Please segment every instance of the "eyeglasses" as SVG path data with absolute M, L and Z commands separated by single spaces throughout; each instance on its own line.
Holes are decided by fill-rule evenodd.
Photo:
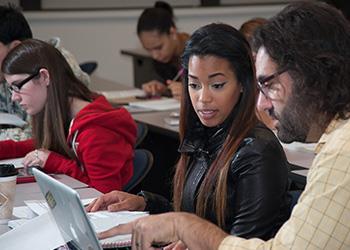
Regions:
M 260 78 L 257 82 L 258 88 L 266 98 L 273 99 L 271 100 L 277 99 L 280 97 L 281 93 L 281 84 L 279 83 L 275 83 L 269 82 L 272 80 L 277 77 L 283 73 L 287 71 L 287 69 L 284 69 L 280 70 L 271 75 L 264 77 Z
M 16 92 L 14 93 L 19 93 L 21 88 L 28 82 L 34 78 L 35 77 L 39 75 L 40 71 L 40 69 L 38 70 L 33 74 L 29 76 L 23 80 L 18 83 L 14 84 L 8 85 L 8 88 L 11 93 Z

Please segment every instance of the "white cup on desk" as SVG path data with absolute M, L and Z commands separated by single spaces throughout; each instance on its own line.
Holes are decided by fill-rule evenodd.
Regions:
M 15 196 L 16 186 L 16 181 L 18 172 L 16 168 L 15 168 L 13 164 L 0 164 L 0 224 L 7 224 L 7 222 L 11 219 L 12 215 Z

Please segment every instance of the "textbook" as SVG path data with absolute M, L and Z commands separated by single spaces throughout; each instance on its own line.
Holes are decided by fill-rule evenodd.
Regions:
M 17 115 L 13 114 L 6 113 L 0 112 L 0 125 L 8 125 L 18 127 L 24 127 L 27 123 L 19 117 Z

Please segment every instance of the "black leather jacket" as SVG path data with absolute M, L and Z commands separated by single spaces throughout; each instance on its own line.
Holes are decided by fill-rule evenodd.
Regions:
M 226 222 L 223 229 L 228 233 L 246 238 L 257 237 L 266 240 L 272 238 L 281 226 L 289 217 L 289 199 L 287 195 L 288 185 L 288 164 L 283 150 L 274 134 L 262 124 L 258 124 L 241 143 L 236 153 L 232 156 L 232 160 L 228 178 Z M 224 126 L 213 128 L 199 128 L 194 130 L 189 138 L 185 139 L 178 151 L 191 155 L 190 166 L 186 176 L 182 206 L 182 210 L 194 213 L 198 189 L 210 165 L 216 157 L 227 135 L 227 130 Z M 171 204 L 165 199 L 152 193 L 145 192 L 141 195 L 145 197 L 147 205 L 146 209 L 152 213 L 158 213 L 172 210 Z M 205 218 L 218 225 L 214 211 L 208 209 Z M 208 193 L 211 201 L 214 194 Z

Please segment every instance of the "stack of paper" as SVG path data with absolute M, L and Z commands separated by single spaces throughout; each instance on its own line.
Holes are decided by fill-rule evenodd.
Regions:
M 99 92 L 106 97 L 108 99 L 118 99 L 130 97 L 140 96 L 144 96 L 145 94 L 145 92 L 143 90 L 139 89 L 129 89 L 131 90 L 127 90 L 103 91 Z
M 158 111 L 163 111 L 168 110 L 179 109 L 180 107 L 180 102 L 175 99 L 171 98 L 163 98 L 161 99 L 155 100 L 151 100 L 136 102 L 130 102 L 129 105 L 131 106 L 144 108 L 153 110 Z
M 0 249 L 14 250 L 20 249 L 24 250 L 28 249 L 45 250 L 57 248 L 65 244 L 60 232 L 58 229 L 56 224 L 50 213 L 48 213 L 49 209 L 47 203 L 43 200 L 29 200 L 23 202 L 28 206 L 18 207 L 14 208 L 14 216 L 20 219 L 8 222 L 10 226 L 14 229 L 0 236 Z M 148 212 L 133 212 L 125 211 L 117 212 L 100 211 L 87 214 L 96 232 L 100 232 L 121 224 L 129 222 L 140 217 L 148 215 Z M 120 242 L 121 240 L 130 241 L 131 235 L 120 235 L 109 238 L 99 241 L 103 245 L 114 244 L 116 237 Z M 94 199 L 83 199 L 81 203 L 86 204 L 90 203 Z

